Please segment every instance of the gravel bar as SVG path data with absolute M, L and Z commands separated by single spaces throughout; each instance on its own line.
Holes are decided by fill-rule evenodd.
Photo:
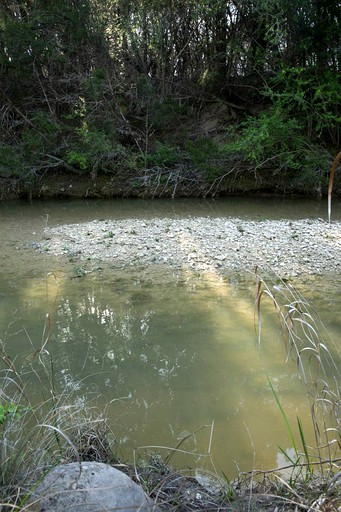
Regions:
M 116 268 L 125 268 L 152 265 L 161 265 L 178 269 L 185 269 L 202 272 L 219 269 L 229 271 L 252 270 L 257 265 L 262 268 L 270 268 L 281 277 L 294 277 L 304 274 L 318 275 L 329 273 L 340 273 L 341 223 L 335 222 L 329 224 L 321 219 L 249 221 L 235 218 L 188 217 L 186 218 L 158 218 L 146 220 L 132 219 L 101 221 L 94 220 L 86 223 L 65 225 L 45 229 L 45 238 L 41 245 L 42 250 L 58 255 L 76 256 L 80 259 L 109 263 Z

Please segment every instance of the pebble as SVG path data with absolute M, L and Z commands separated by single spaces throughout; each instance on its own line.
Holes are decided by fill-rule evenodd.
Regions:
M 269 268 L 281 277 L 296 277 L 303 274 L 318 274 L 339 272 L 341 248 L 341 222 L 334 222 L 330 225 L 320 219 L 250 221 L 232 218 L 188 217 L 186 218 L 156 218 L 148 220 L 131 219 L 87 222 L 87 223 L 64 225 L 46 229 L 41 247 L 48 248 L 48 254 L 67 256 L 65 249 L 71 242 L 73 253 L 84 259 L 91 257 L 97 261 L 109 262 L 116 267 L 121 269 L 138 265 L 145 266 L 149 264 L 165 265 L 175 269 L 190 269 L 196 271 L 220 269 L 237 271 L 254 270 L 255 266 Z

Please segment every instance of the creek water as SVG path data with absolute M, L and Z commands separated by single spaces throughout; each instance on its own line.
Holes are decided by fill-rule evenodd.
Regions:
M 90 274 L 79 277 L 77 263 L 35 249 L 36 243 L 42 241 L 44 227 L 103 219 L 178 217 L 191 215 L 230 216 L 248 219 L 291 219 L 327 217 L 325 202 L 297 199 L 233 197 L 214 201 L 186 200 L 143 200 L 18 202 L 0 203 L 1 266 L 0 273 L 0 340 L 28 384 L 26 391 L 36 401 L 43 391 L 26 368 L 33 366 L 39 371 L 39 360 L 31 357 L 43 345 L 47 335 L 46 315 L 49 315 L 49 337 L 45 347 L 53 361 L 53 375 L 57 390 L 67 392 L 76 401 L 89 401 L 105 413 L 125 459 L 132 460 L 134 447 L 143 456 L 147 446 L 158 446 L 154 449 L 166 457 L 170 452 L 165 447 L 179 447 L 170 460 L 174 466 L 213 469 L 211 461 L 230 478 L 256 467 L 266 469 L 285 463 L 278 446 L 285 450 L 292 448 L 288 431 L 268 382 L 269 377 L 297 437 L 297 416 L 301 417 L 307 441 L 313 443 L 314 437 L 305 387 L 298 381 L 296 363 L 287 361 L 279 323 L 270 301 L 264 305 L 262 313 L 263 328 L 260 348 L 254 326 L 255 279 L 253 275 L 200 275 L 158 268 L 118 270 L 103 264 Z M 340 338 L 340 276 L 303 277 L 293 283 L 318 312 L 332 339 L 337 343 Z M 341 203 L 334 200 L 333 218 L 341 220 Z

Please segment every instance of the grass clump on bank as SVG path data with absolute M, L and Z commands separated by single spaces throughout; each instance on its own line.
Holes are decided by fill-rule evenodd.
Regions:
M 0 350 L 3 367 L 0 374 L 1 403 L 0 408 L 0 470 L 1 510 L 25 510 L 27 500 L 36 486 L 52 468 L 61 463 L 86 460 L 117 463 L 116 441 L 104 417 L 96 408 L 93 400 L 78 395 L 73 391 L 57 391 L 58 385 L 53 373 L 53 365 L 49 355 L 44 346 L 31 357 L 29 367 L 18 370 L 2 344 Z M 32 385 L 39 390 L 39 394 L 29 390 Z
M 53 363 L 45 347 L 48 333 L 41 348 L 31 356 L 29 366 L 18 371 L 4 346 L 0 347 L 3 366 L 0 373 L 1 385 L 0 425 L 1 503 L 4 510 L 29 510 L 27 501 L 31 492 L 49 470 L 59 464 L 76 461 L 97 461 L 115 465 L 143 486 L 163 510 L 171 511 L 302 510 L 328 512 L 341 510 L 341 434 L 340 411 L 341 402 L 340 379 L 340 357 L 317 314 L 297 290 L 285 283 L 268 284 L 270 280 L 261 278 L 257 273 L 257 291 L 255 304 L 260 350 L 262 341 L 262 310 L 265 299 L 269 299 L 279 319 L 288 362 L 292 358 L 297 366 L 298 378 L 306 388 L 315 435 L 315 446 L 311 447 L 307 442 L 304 430 L 305 421 L 297 417 L 297 426 L 290 425 L 278 394 L 270 380 L 269 384 L 292 443 L 293 454 L 283 451 L 287 461 L 285 467 L 262 471 L 255 468 L 247 473 L 240 473 L 235 482 L 214 473 L 207 486 L 196 477 L 190 477 L 190 471 L 173 471 L 169 465 L 172 449 L 163 459 L 160 454 L 149 453 L 135 464 L 125 464 L 119 456 L 119 447 L 104 415 L 97 410 L 92 397 L 81 397 L 74 391 L 59 391 L 53 368 Z M 31 382 L 39 383 L 40 396 L 28 397 Z

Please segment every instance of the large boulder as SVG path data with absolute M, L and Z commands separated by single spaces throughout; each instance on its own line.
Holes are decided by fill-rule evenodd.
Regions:
M 108 512 L 117 511 L 124 512 L 161 512 L 155 504 L 145 493 L 141 487 L 132 481 L 130 477 L 118 470 L 106 464 L 95 462 L 84 462 L 80 463 L 71 463 L 57 466 L 47 474 L 40 484 L 33 491 L 26 509 L 33 512 Z

